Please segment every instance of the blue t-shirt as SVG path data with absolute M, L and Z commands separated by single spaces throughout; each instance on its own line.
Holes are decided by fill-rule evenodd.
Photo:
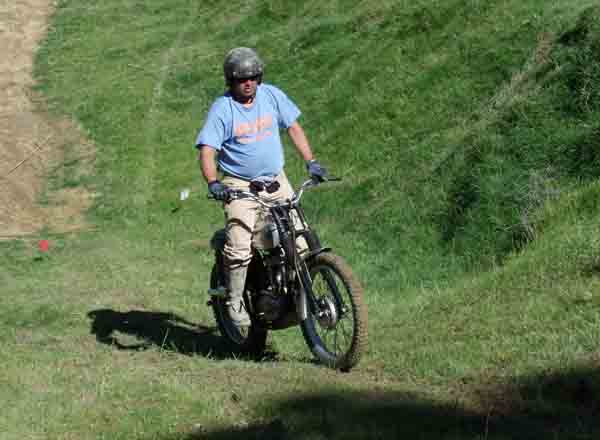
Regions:
M 271 85 L 262 84 L 257 87 L 256 97 L 251 107 L 247 107 L 235 101 L 229 92 L 220 97 L 213 103 L 206 120 L 196 139 L 196 148 L 206 145 L 218 151 L 217 162 L 220 169 L 226 173 L 247 180 L 274 177 L 282 171 L 284 163 L 284 155 L 279 132 L 280 128 L 287 128 L 293 124 L 300 115 L 298 107 L 279 89 Z

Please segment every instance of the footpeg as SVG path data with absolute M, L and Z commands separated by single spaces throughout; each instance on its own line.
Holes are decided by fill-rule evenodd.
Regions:
M 228 297 L 227 293 L 227 289 L 223 286 L 220 286 L 214 289 L 209 289 L 208 292 L 209 295 L 214 298 L 226 298 Z

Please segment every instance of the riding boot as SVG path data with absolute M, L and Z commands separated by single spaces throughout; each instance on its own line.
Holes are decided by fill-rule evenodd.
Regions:
M 243 296 L 245 287 L 247 268 L 246 266 L 228 270 L 227 277 L 227 289 L 229 297 L 229 300 L 227 304 L 227 310 L 230 318 L 233 324 L 239 327 L 247 327 L 251 324 L 249 315 L 246 309 Z

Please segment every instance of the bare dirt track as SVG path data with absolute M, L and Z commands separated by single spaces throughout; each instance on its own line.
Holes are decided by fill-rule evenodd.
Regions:
M 87 166 L 93 158 L 93 149 L 72 122 L 51 117 L 45 112 L 43 100 L 32 92 L 33 81 L 32 74 L 34 54 L 46 32 L 49 18 L 54 9 L 53 0 L 0 0 L 0 225 L 0 240 L 22 237 L 39 232 L 43 227 L 52 232 L 69 232 L 85 227 L 81 215 L 91 204 L 91 195 L 80 187 L 47 192 L 45 178 L 51 173 L 58 176 L 65 146 L 87 156 Z M 45 204 L 38 203 L 42 194 L 46 196 Z

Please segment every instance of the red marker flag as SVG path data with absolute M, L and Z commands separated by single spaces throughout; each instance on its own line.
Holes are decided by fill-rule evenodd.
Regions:
M 47 240 L 40 240 L 38 244 L 39 250 L 42 252 L 47 252 L 49 249 L 49 241 Z

